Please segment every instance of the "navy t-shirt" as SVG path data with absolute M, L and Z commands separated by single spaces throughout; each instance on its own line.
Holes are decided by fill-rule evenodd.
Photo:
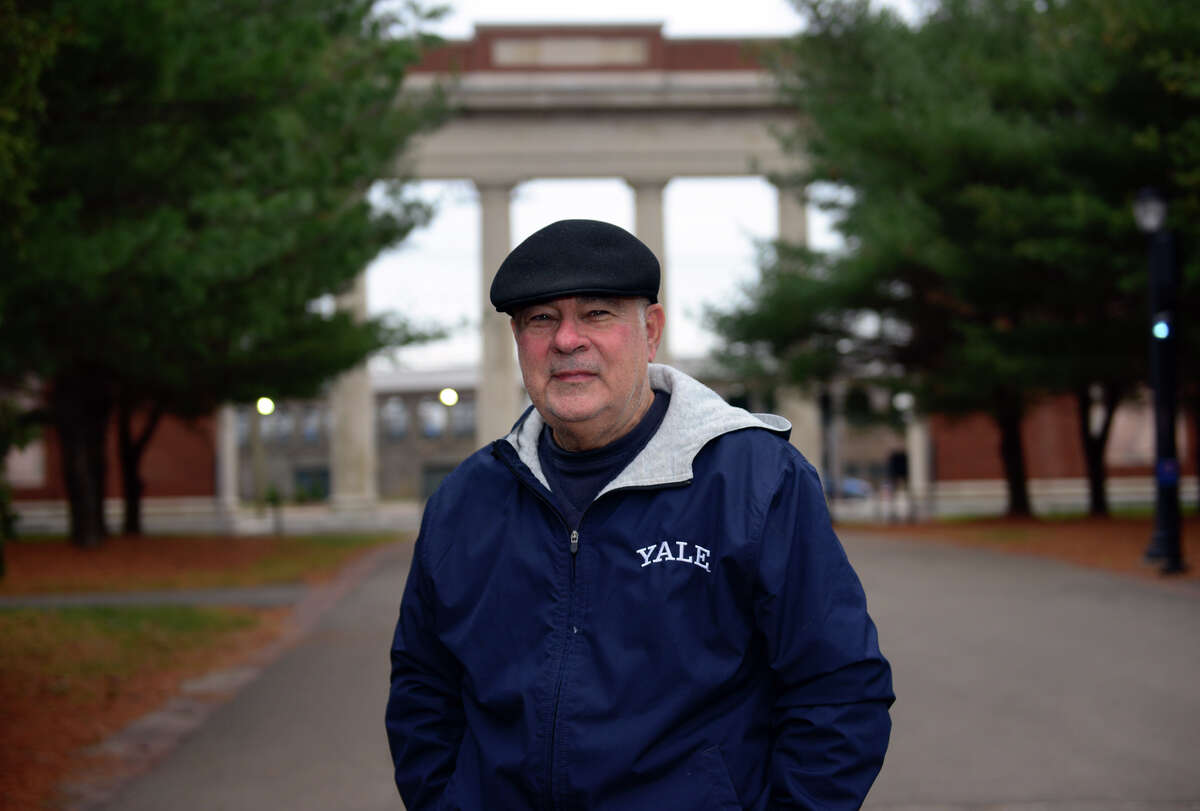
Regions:
M 633 430 L 609 444 L 595 449 L 577 452 L 564 451 L 554 440 L 549 425 L 544 426 L 539 439 L 539 459 L 558 507 L 572 530 L 578 528 L 583 512 L 601 490 L 621 472 L 646 444 L 658 429 L 669 405 L 670 395 L 663 391 L 655 391 L 651 407 Z

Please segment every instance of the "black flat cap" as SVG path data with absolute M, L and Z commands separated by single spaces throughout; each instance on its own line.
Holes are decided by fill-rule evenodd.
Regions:
M 645 297 L 656 303 L 660 280 L 660 263 L 647 246 L 627 231 L 609 223 L 583 219 L 569 219 L 552 223 L 529 236 L 508 255 L 497 271 L 490 289 L 490 300 L 498 311 L 511 313 L 527 305 L 560 297 L 580 295 L 604 295 Z

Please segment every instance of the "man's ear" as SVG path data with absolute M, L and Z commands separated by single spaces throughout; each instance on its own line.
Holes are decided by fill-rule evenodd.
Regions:
M 649 359 L 653 361 L 662 338 L 665 321 L 665 311 L 662 305 L 658 303 L 647 305 L 645 312 L 646 331 L 649 350 Z
M 510 328 L 512 332 L 515 340 L 517 338 L 518 328 L 516 317 L 510 316 Z

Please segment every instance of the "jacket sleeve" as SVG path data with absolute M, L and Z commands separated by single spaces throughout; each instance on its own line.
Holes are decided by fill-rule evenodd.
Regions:
M 427 509 L 402 598 L 399 617 L 391 649 L 391 680 L 385 720 L 388 739 L 395 769 L 395 781 L 406 807 L 411 811 L 423 811 L 437 806 L 454 770 L 465 727 L 461 693 L 462 670 L 457 660 L 435 634 L 432 592 L 425 560 L 429 516 L 433 510 Z
M 893 699 L 890 667 L 879 650 L 875 627 L 867 612 L 864 591 L 833 531 L 817 474 L 802 458 L 795 454 L 783 473 L 763 514 L 756 588 L 756 621 L 765 638 L 768 658 L 775 682 L 770 773 L 771 808 L 859 809 L 882 764 L 892 727 L 888 711 Z

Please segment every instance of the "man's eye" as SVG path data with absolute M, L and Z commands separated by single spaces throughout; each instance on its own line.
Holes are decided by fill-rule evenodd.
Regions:
M 595 310 L 589 311 L 588 316 L 590 318 L 597 318 L 606 316 L 611 314 L 609 310 Z

